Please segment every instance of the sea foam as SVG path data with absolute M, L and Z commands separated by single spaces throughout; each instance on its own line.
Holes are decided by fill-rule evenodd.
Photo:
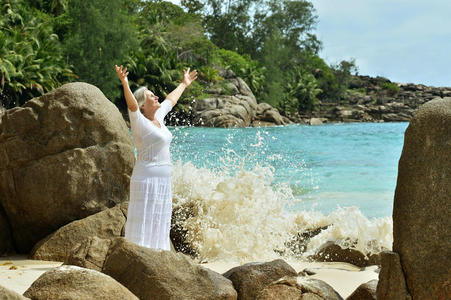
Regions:
M 238 163 L 235 157 L 234 161 L 235 171 L 225 167 L 221 170 L 195 167 L 191 162 L 183 163 L 179 161 L 174 165 L 172 177 L 174 209 L 182 208 L 190 210 L 189 216 L 175 220 L 186 230 L 186 241 L 197 254 L 197 259 L 201 262 L 223 261 L 246 262 L 273 259 L 282 256 L 295 256 L 301 259 L 315 253 L 318 248 L 328 241 L 333 241 L 342 247 L 355 249 L 367 255 L 391 248 L 392 242 L 392 222 L 390 217 L 369 219 L 365 217 L 357 207 L 338 208 L 327 216 L 317 211 L 293 211 L 289 204 L 296 200 L 288 184 L 273 184 L 274 168 L 257 164 L 253 169 L 246 170 L 243 163 Z M 303 233 L 313 231 L 321 227 L 320 232 L 303 242 L 307 245 L 302 253 L 297 253 L 291 249 L 296 237 Z

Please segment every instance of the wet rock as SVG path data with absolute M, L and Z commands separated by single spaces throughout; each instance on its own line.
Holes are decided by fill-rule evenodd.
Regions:
M 123 227 L 125 226 L 126 218 L 119 204 L 113 208 L 105 210 L 80 220 L 74 221 L 60 228 L 54 233 L 37 243 L 30 253 L 32 259 L 56 261 L 66 261 L 70 255 L 72 250 L 78 245 L 86 245 L 89 238 L 96 237 L 102 239 L 112 239 L 116 237 L 120 237 Z
M 348 248 L 344 249 L 338 245 L 331 241 L 329 241 L 322 245 L 317 251 L 314 255 L 310 256 L 310 258 L 316 261 L 331 262 L 346 262 L 361 267 L 380 264 L 380 259 L 378 254 L 374 254 L 367 257 L 364 254 L 357 250 Z
M 268 285 L 262 290 L 259 293 L 256 299 L 259 300 L 268 300 L 285 299 L 289 300 L 293 299 L 312 300 L 338 300 L 343 299 L 332 287 L 323 281 L 304 277 L 298 277 L 286 276 Z M 286 295 L 287 298 L 280 297 L 279 295 Z
M 377 299 L 376 294 L 376 287 L 377 289 L 378 280 L 372 280 L 368 282 L 360 285 L 346 300 L 375 300 Z
M 19 294 L 12 290 L 6 288 L 0 285 L 0 299 L 5 300 L 22 300 L 29 299 Z
M 37 300 L 52 299 L 107 299 L 136 300 L 139 299 L 123 286 L 111 277 L 99 272 L 93 270 L 81 268 L 76 266 L 61 266 L 44 273 L 25 291 L 24 296 Z
M 97 87 L 84 83 L 70 83 L 38 98 L 34 98 L 20 107 L 7 110 L 0 125 L 0 161 L 5 162 L 0 165 L 0 201 L 11 223 L 12 233 L 18 249 L 21 253 L 27 253 L 35 243 L 62 226 L 74 220 L 81 219 L 122 202 L 127 201 L 129 192 L 129 181 L 134 162 L 133 148 L 129 132 L 118 109 L 102 93 Z
M 411 299 L 408 293 L 399 255 L 397 253 L 389 251 L 385 251 L 381 253 L 381 269 L 379 275 L 379 279 L 377 287 L 377 299 L 402 299 L 400 300 Z
M 269 284 L 285 276 L 296 276 L 297 272 L 288 264 L 284 261 L 280 259 L 269 262 L 263 263 L 250 263 L 235 267 L 223 274 L 224 276 L 232 281 L 235 288 L 238 293 L 238 299 L 242 300 L 255 299 L 259 292 L 265 288 Z
M 307 268 L 303 270 L 304 273 L 308 275 L 315 275 L 316 273 L 316 272 L 310 269 Z
M 185 255 L 168 251 L 145 248 L 129 242 L 122 238 L 118 238 L 113 241 L 104 264 L 103 272 L 111 276 L 120 282 L 141 299 L 221 299 L 228 300 L 237 299 L 237 295 L 231 281 L 219 274 L 194 263 Z
M 439 98 L 424 104 L 416 113 L 405 133 L 404 145 L 401 157 L 399 162 L 398 177 L 394 200 L 393 217 L 393 251 L 399 254 L 402 267 L 406 279 L 408 291 L 414 299 L 444 299 L 451 295 L 450 273 L 451 267 L 451 260 L 446 258 L 451 257 L 451 219 L 448 213 L 451 209 L 451 98 Z
M 173 208 L 170 233 L 170 238 L 173 245 L 175 251 L 183 253 L 188 255 L 192 257 L 196 257 L 198 255 L 191 245 L 191 244 L 186 241 L 186 236 L 188 232 L 182 225 L 187 219 L 194 216 L 193 206 L 189 205 L 174 205 Z

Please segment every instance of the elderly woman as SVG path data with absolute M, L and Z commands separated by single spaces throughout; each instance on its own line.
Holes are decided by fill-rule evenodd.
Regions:
M 127 221 L 125 227 L 125 238 L 141 246 L 166 250 L 170 250 L 170 242 L 169 235 L 171 222 L 172 206 L 171 181 L 171 166 L 169 146 L 172 139 L 172 134 L 165 125 L 164 118 L 176 103 L 184 91 L 197 77 L 197 70 L 190 72 L 188 68 L 184 73 L 182 81 L 175 90 L 170 93 L 162 103 L 158 102 L 158 97 L 145 87 L 141 87 L 132 93 L 129 86 L 127 76 L 127 69 L 116 65 L 115 68 L 118 76 L 122 83 L 127 104 L 134 141 L 138 154 L 131 178 L 130 185 L 130 200 L 127 215 Z

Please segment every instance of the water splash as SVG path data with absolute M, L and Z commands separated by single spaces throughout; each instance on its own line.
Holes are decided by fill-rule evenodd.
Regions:
M 206 168 L 197 168 L 191 163 L 183 163 L 178 160 L 173 169 L 173 189 L 174 207 L 188 207 L 191 213 L 187 219 L 177 220 L 187 232 L 186 240 L 198 255 L 199 261 L 237 261 L 241 263 L 259 260 L 267 260 L 293 254 L 287 243 L 300 233 L 323 227 L 328 227 L 308 241 L 304 257 L 314 253 L 323 244 L 328 241 L 334 241 L 344 248 L 353 248 L 365 254 L 377 253 L 386 248 L 391 249 L 391 218 L 369 220 L 355 207 L 339 209 L 327 216 L 315 211 L 289 211 L 286 207 L 294 198 L 289 186 L 282 184 L 272 185 L 273 173 L 272 168 L 257 165 L 253 170 L 241 169 L 233 175 L 224 171 L 216 172 Z
M 309 193 L 318 189 L 321 183 L 311 170 L 318 167 L 310 162 L 307 166 L 299 152 L 294 152 L 296 144 L 279 146 L 275 143 L 285 143 L 299 139 L 298 135 L 291 127 L 282 132 L 278 129 L 209 129 L 208 134 L 201 128 L 175 128 L 170 129 L 175 131 L 172 152 L 173 156 L 178 160 L 173 169 L 173 187 L 174 209 L 183 208 L 184 212 L 176 221 L 186 232 L 186 241 L 197 254 L 198 261 L 232 261 L 241 263 L 278 258 L 281 255 L 305 258 L 314 253 L 326 242 L 332 241 L 344 248 L 355 249 L 367 255 L 391 248 L 392 242 L 392 222 L 390 217 L 367 219 L 357 207 L 337 208 L 327 215 L 313 209 L 306 211 L 298 203 L 308 201 L 322 202 L 327 199 L 310 199 Z M 274 149 L 284 149 L 285 153 L 273 151 Z M 305 234 L 309 239 L 299 240 Z M 297 242 L 303 247 L 294 247 Z M 289 138 L 280 135 L 285 133 Z

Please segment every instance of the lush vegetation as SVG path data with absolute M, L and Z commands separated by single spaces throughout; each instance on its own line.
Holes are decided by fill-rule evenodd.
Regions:
M 120 106 L 125 102 L 121 98 L 121 88 L 113 70 L 114 64 L 125 64 L 130 70 L 129 80 L 133 88 L 144 85 L 163 97 L 178 85 L 184 67 L 198 68 L 200 77 L 185 94 L 178 107 L 180 111 L 187 111 L 191 99 L 205 96 L 204 89 L 222 80 L 220 71 L 228 69 L 245 80 L 260 102 L 267 102 L 286 112 L 303 112 L 315 110 L 320 101 L 336 102 L 343 101 L 353 73 L 357 70 L 353 61 L 343 61 L 332 66 L 327 65 L 318 55 L 322 45 L 313 32 L 317 20 L 313 6 L 309 1 L 301 0 L 290 1 L 264 0 L 181 0 L 182 7 L 164 1 L 124 0 L 3 0 L 0 9 L 0 90 L 3 105 L 8 108 L 21 105 L 26 101 L 70 81 L 85 81 L 98 86 L 108 98 Z M 393 86 L 386 86 L 388 90 L 395 92 Z

